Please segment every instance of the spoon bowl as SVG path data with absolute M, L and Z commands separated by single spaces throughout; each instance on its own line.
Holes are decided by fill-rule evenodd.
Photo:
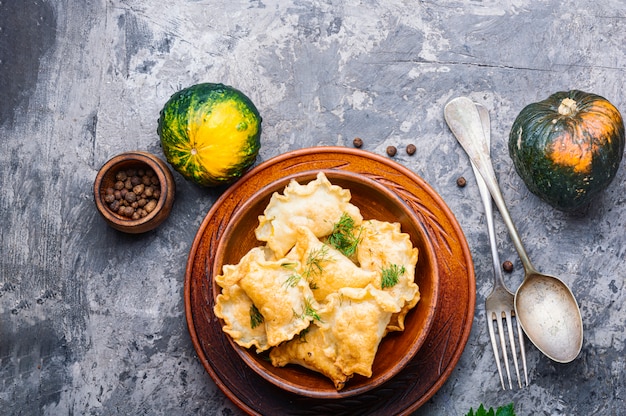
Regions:
M 489 148 L 483 130 L 479 112 L 473 101 L 466 97 L 458 97 L 446 104 L 444 111 L 446 122 L 484 180 L 508 229 L 512 241 L 522 262 L 525 274 L 523 282 L 515 293 L 515 312 L 518 320 L 529 339 L 541 352 L 554 361 L 564 363 L 570 362 L 576 358 L 582 348 L 583 334 L 583 326 L 580 311 L 574 295 L 566 284 L 556 277 L 540 273 L 532 265 L 509 213 L 498 185 L 489 154 Z
M 567 363 L 575 359 L 581 350 L 583 335 L 582 322 L 579 309 L 569 288 L 558 278 L 533 271 L 526 274 L 523 282 L 518 289 L 515 298 L 515 308 L 517 317 L 527 335 L 539 350 L 556 362 Z

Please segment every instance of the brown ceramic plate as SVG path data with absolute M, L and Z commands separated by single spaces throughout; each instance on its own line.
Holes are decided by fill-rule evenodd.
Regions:
M 237 264 L 249 250 L 261 244 L 253 231 L 259 226 L 259 220 L 274 193 L 282 193 L 292 179 L 303 185 L 315 179 L 319 172 L 324 172 L 330 182 L 350 191 L 351 197 L 350 202 L 359 208 L 363 218 L 400 223 L 402 232 L 408 234 L 414 247 L 419 251 L 418 262 L 415 269 L 415 282 L 419 285 L 420 297 L 419 303 L 406 315 L 404 331 L 388 333 L 379 345 L 372 367 L 372 374 L 370 378 L 356 375 L 338 392 L 329 378 L 298 365 L 288 365 L 284 367 L 273 367 L 267 353 L 257 354 L 255 348 L 243 348 L 230 339 L 233 349 L 255 372 L 268 381 L 285 390 L 310 397 L 332 399 L 352 396 L 363 393 L 382 384 L 397 374 L 414 356 L 426 339 L 434 319 L 438 297 L 439 275 L 434 248 L 418 216 L 403 200 L 385 186 L 367 176 L 342 169 L 325 169 L 313 171 L 305 171 L 276 178 L 268 185 L 263 187 L 235 209 L 219 241 L 215 255 L 211 257 L 213 265 L 212 276 L 220 276 L 224 264 Z M 222 290 L 213 278 L 212 291 L 215 303 Z
M 202 223 L 194 241 L 188 260 L 185 279 L 185 303 L 187 323 L 192 341 L 201 362 L 218 387 L 242 410 L 253 415 L 283 414 L 302 415 L 340 414 L 383 415 L 409 414 L 417 409 L 445 383 L 459 360 L 470 333 L 475 307 L 475 279 L 472 259 L 463 233 L 452 213 L 435 191 L 417 175 L 391 160 L 365 151 L 336 147 L 316 147 L 290 152 L 262 163 L 229 188 L 213 206 Z M 384 185 L 405 201 L 418 216 L 434 247 L 439 273 L 439 285 L 437 309 L 431 329 L 422 347 L 395 377 L 371 390 L 348 398 L 322 399 L 298 395 L 281 389 L 265 380 L 245 364 L 233 349 L 227 335 L 221 331 L 221 323 L 213 314 L 213 258 L 226 226 L 236 209 L 258 190 L 272 182 L 275 178 L 300 172 L 329 169 L 345 170 L 369 177 Z

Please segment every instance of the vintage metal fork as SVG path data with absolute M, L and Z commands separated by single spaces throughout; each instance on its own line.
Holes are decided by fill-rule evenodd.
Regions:
M 482 177 L 472 162 L 472 165 L 485 211 L 493 262 L 494 276 L 494 286 L 491 292 L 487 297 L 485 303 L 486 314 L 491 342 L 502 387 L 506 389 L 501 366 L 498 342 L 494 328 L 494 321 L 496 322 L 501 350 L 508 379 L 509 389 L 513 388 L 511 377 L 503 320 L 506 324 L 509 342 L 519 387 L 522 388 L 522 380 L 520 376 L 515 338 L 513 328 L 513 317 L 515 316 L 514 295 L 506 286 L 503 279 L 499 257 L 497 250 L 493 218 L 493 207 L 492 198 Z M 524 341 L 524 336 L 520 325 L 515 318 L 515 323 L 523 369 L 525 385 L 528 386 L 528 380 Z M 488 110 L 480 104 L 476 104 L 480 116 L 487 145 L 490 146 L 490 123 Z

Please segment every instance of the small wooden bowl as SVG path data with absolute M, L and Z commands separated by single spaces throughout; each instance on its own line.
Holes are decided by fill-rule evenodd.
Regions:
M 429 239 L 418 216 L 395 193 L 376 181 L 360 174 L 340 170 L 322 169 L 331 183 L 350 190 L 352 203 L 359 207 L 364 218 L 400 223 L 402 232 L 409 234 L 413 244 L 419 251 L 415 280 L 420 290 L 420 302 L 407 314 L 404 332 L 391 332 L 381 341 L 373 366 L 373 375 L 369 378 L 357 375 L 350 379 L 342 390 L 337 391 L 329 379 L 320 374 L 292 364 L 282 368 L 274 367 L 264 356 L 256 353 L 253 348 L 245 349 L 239 346 L 228 336 L 233 349 L 250 368 L 266 380 L 283 390 L 303 396 L 326 399 L 333 399 L 357 395 L 373 389 L 389 380 L 401 371 L 423 345 L 434 320 L 438 295 L 439 279 L 438 268 L 433 244 Z M 216 255 L 212 262 L 212 276 L 220 275 L 224 264 L 236 264 L 252 248 L 263 244 L 256 240 L 254 230 L 258 225 L 258 216 L 262 214 L 274 192 L 281 193 L 293 178 L 303 185 L 316 178 L 318 171 L 306 171 L 276 179 L 259 190 L 250 198 L 242 202 L 230 219 L 218 244 Z M 213 279 L 212 286 L 214 299 L 221 293 L 221 289 Z
M 117 155 L 104 164 L 96 176 L 94 183 L 94 199 L 98 210 L 108 224 L 119 231 L 135 234 L 146 232 L 154 229 L 160 225 L 170 214 L 174 200 L 175 192 L 175 183 L 171 172 L 165 162 L 151 153 L 140 151 L 133 151 Z M 149 169 L 153 170 L 159 181 L 160 195 L 155 209 L 146 216 L 135 220 L 114 212 L 104 200 L 107 188 L 113 187 L 116 181 L 115 177 L 118 172 L 130 169 Z

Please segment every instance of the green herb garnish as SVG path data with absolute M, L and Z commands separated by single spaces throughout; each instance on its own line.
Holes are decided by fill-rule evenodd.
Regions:
M 250 306 L 250 324 L 252 329 L 256 328 L 259 325 L 265 320 L 255 305 Z
M 305 270 L 305 276 L 309 277 L 313 275 L 317 275 L 321 274 L 323 270 L 322 263 L 328 260 L 328 247 L 325 245 L 316 250 L 312 250 L 309 254 L 307 258 Z
M 309 283 L 309 287 L 313 290 L 317 289 L 317 286 L 314 280 L 315 275 L 320 275 L 323 271 L 323 263 L 330 260 L 328 257 L 328 246 L 324 245 L 318 249 L 310 251 L 306 262 L 304 271 L 303 275 Z
M 513 403 L 498 408 L 494 411 L 493 407 L 488 409 L 490 410 L 486 410 L 482 403 L 479 407 L 475 413 L 474 413 L 473 409 L 470 409 L 469 413 L 466 414 L 466 416 L 515 416 Z
M 300 274 L 294 273 L 289 276 L 285 282 L 285 285 L 292 288 L 297 286 L 298 282 L 300 281 L 302 277 Z
M 294 317 L 302 319 L 304 319 L 307 317 L 312 317 L 313 319 L 321 322 L 321 318 L 317 312 L 313 307 L 311 304 L 311 300 L 309 299 L 305 299 L 304 302 L 304 309 L 302 313 L 303 314 L 299 314 L 294 311 Z
M 284 284 L 285 285 L 289 287 L 293 287 L 297 286 L 298 282 L 301 280 L 302 276 L 296 272 L 295 271 L 298 263 L 294 262 L 288 262 L 284 263 L 281 263 L 281 267 L 285 269 L 293 271 L 293 273 L 289 275 L 287 279 Z
M 381 286 L 383 289 L 392 287 L 398 283 L 400 276 L 404 274 L 406 270 L 404 266 L 399 266 L 395 264 L 391 264 L 388 268 L 382 269 L 382 277 Z
M 304 315 L 312 317 L 314 320 L 321 321 L 321 319 L 319 315 L 315 309 L 313 308 L 309 299 L 305 299 L 305 306 Z
M 296 262 L 284 262 L 286 263 L 281 263 L 280 266 L 286 269 L 292 270 L 296 270 L 295 269 L 298 263 Z
M 307 342 L 306 337 L 306 336 L 309 332 L 311 328 L 311 326 L 308 326 L 308 327 L 301 331 L 298 336 L 299 337 L 299 341 L 303 343 Z
M 355 226 L 354 219 L 344 212 L 341 216 L 339 221 L 334 224 L 332 232 L 328 238 L 329 244 L 346 256 L 351 257 L 356 253 L 357 247 L 361 239 L 362 228 L 360 226 L 357 231 Z

